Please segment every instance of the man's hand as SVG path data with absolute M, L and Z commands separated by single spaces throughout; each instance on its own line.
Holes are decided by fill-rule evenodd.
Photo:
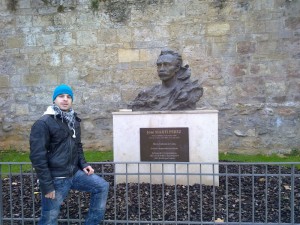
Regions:
M 55 191 L 53 191 L 45 195 L 46 198 L 55 199 Z
M 94 174 L 94 169 L 90 166 L 88 166 L 83 169 L 83 170 L 87 175 L 91 175 Z

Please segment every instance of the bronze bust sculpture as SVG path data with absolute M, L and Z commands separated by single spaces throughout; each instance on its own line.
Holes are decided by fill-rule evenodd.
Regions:
M 158 75 L 161 81 L 162 81 L 161 85 L 157 85 L 147 90 L 141 91 L 135 99 L 127 106 L 134 111 L 154 111 L 177 110 L 191 110 L 196 109 L 196 102 L 198 102 L 203 94 L 203 88 L 198 85 L 198 80 L 190 81 L 191 71 L 188 65 L 182 66 L 182 57 L 177 53 L 171 50 L 163 50 L 159 56 L 157 62 L 157 69 Z

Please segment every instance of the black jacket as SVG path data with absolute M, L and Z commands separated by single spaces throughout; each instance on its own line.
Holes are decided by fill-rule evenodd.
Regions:
M 69 129 L 66 123 L 63 123 L 59 117 L 56 118 L 52 115 L 43 115 L 40 119 L 35 122 L 31 129 L 30 138 L 30 158 L 40 183 L 40 187 L 43 194 L 46 194 L 54 190 L 53 182 L 53 178 L 58 177 L 71 177 L 80 169 L 82 169 L 89 165 L 85 160 L 81 141 L 80 126 L 80 120 L 76 115 L 75 126 L 76 139 L 72 137 L 73 131 Z

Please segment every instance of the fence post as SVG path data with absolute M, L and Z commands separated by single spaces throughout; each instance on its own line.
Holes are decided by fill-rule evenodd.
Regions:
M 0 225 L 3 225 L 3 202 L 2 187 L 2 165 L 0 162 L 0 203 L 1 201 L 0 208 Z
M 296 208 L 295 201 L 295 166 L 293 163 L 291 170 L 292 170 L 291 173 L 291 201 L 290 205 L 291 209 L 291 224 L 294 224 L 295 222 L 295 214 L 294 216 L 295 210 L 295 206 Z

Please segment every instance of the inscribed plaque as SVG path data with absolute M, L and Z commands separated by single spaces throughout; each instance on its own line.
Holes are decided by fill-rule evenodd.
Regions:
M 141 161 L 158 161 L 181 162 L 189 162 L 189 136 L 187 127 L 181 127 L 179 128 L 140 128 L 140 145 Z

